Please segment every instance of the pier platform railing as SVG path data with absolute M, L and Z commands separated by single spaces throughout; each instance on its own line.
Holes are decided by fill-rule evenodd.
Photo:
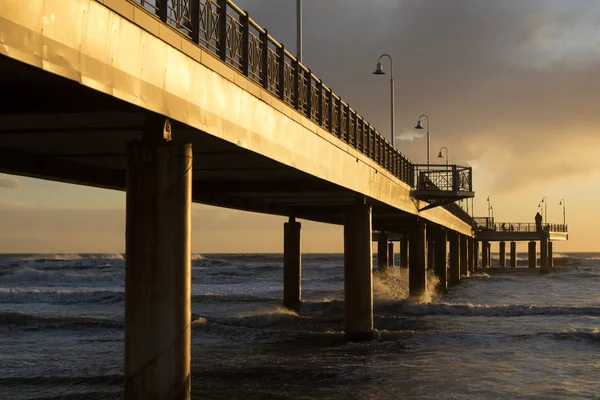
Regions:
M 431 203 L 420 210 L 424 210 L 463 199 L 475 197 L 472 188 L 472 168 L 463 166 L 451 165 L 419 164 L 413 164 L 412 185 L 414 189 L 411 193 L 413 197 L 419 200 L 424 200 Z
M 511 222 L 495 222 L 493 218 L 481 217 L 477 217 L 473 219 L 473 227 L 475 231 L 513 232 L 520 232 L 533 233 L 538 232 L 538 228 L 535 223 Z M 549 224 L 547 223 L 540 226 L 543 231 L 549 232 L 568 233 L 568 225 L 560 224 Z

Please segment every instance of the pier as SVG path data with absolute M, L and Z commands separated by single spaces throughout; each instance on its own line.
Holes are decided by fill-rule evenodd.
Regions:
M 433 269 L 440 279 L 438 290 L 445 291 L 475 271 L 481 245 L 483 267 L 489 266 L 489 244 L 493 241 L 540 241 L 546 267 L 552 258 L 552 241 L 568 239 L 566 234 L 550 226 L 539 232 L 498 230 L 496 226 L 483 229 L 455 201 L 475 197 L 470 167 L 455 165 L 425 165 L 413 163 L 398 149 L 394 148 L 372 125 L 230 0 L 149 1 L 145 0 L 70 0 L 68 7 L 58 1 L 1 0 L 0 35 L 0 89 L 21 95 L 0 97 L 0 172 L 126 192 L 125 398 L 190 398 L 190 340 L 191 202 L 287 217 L 282 228 L 284 259 L 283 305 L 302 310 L 301 219 L 340 225 L 344 227 L 344 252 L 345 338 L 354 342 L 376 338 L 373 317 L 373 241 L 378 242 L 378 269 L 409 268 L 410 296 L 421 296 L 428 290 L 427 269 Z M 400 265 L 393 264 L 396 241 L 400 255 Z

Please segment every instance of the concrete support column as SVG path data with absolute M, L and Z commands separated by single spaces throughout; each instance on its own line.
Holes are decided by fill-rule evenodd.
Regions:
M 492 258 L 491 243 L 488 243 L 487 247 L 488 249 L 487 253 L 488 257 L 488 266 L 491 267 L 492 267 Z
M 479 261 L 479 241 L 475 240 L 474 243 L 474 266 L 475 270 L 479 269 L 480 268 Z
M 516 255 L 516 242 L 512 241 L 510 244 L 510 262 L 511 268 L 516 268 L 517 264 Z
M 447 232 L 445 228 L 441 228 L 437 234 L 434 243 L 434 270 L 439 280 L 437 291 L 443 293 L 447 291 L 448 285 L 448 273 L 447 250 Z
M 130 142 L 127 149 L 126 238 L 125 295 L 125 338 L 124 399 L 190 399 L 190 385 L 191 265 L 191 221 L 192 145 L 172 142 L 170 124 L 166 118 L 151 115 L 148 119 L 141 141 Z
M 426 271 L 427 267 L 426 230 L 426 224 L 418 220 L 411 228 L 410 234 L 409 265 L 409 292 L 410 296 L 420 296 L 426 293 L 427 288 Z
M 408 240 L 404 239 L 400 241 L 400 251 L 399 249 L 400 255 L 400 267 L 405 268 L 409 267 L 409 261 L 408 257 L 409 249 Z
M 452 286 L 456 285 L 460 283 L 460 236 L 457 232 L 453 231 L 448 231 L 449 251 L 449 258 L 448 281 L 448 286 Z
M 427 243 L 427 268 L 429 269 L 433 269 L 434 267 L 434 260 L 435 256 L 434 247 L 434 240 L 428 240 Z
M 553 242 L 549 241 L 548 242 L 548 266 L 549 268 L 553 268 Z
M 467 237 L 467 264 L 469 273 L 472 274 L 475 272 L 474 255 L 474 239 L 471 237 Z
M 467 240 L 467 236 L 459 234 L 460 240 L 459 260 L 460 266 L 460 275 L 463 276 L 468 277 L 469 275 L 468 271 L 468 267 L 467 260 L 468 262 L 467 247 L 468 249 Z
M 482 244 L 482 268 L 486 268 L 490 266 L 489 261 L 489 242 L 485 241 L 483 241 Z
M 387 232 L 380 231 L 378 239 L 378 250 L 377 259 L 378 271 L 382 272 L 386 270 L 388 266 L 388 236 Z
M 500 267 L 505 268 L 506 266 L 506 243 L 503 241 L 502 240 L 499 244 L 499 261 Z
M 531 268 L 536 268 L 537 266 L 536 241 L 530 241 L 528 245 L 528 267 Z
M 392 241 L 391 240 L 388 244 L 388 267 L 393 269 L 395 260 L 394 259 L 394 242 Z
M 284 306 L 292 309 L 298 309 L 301 303 L 301 223 L 297 222 L 294 217 L 290 217 L 289 222 L 284 223 L 284 268 L 283 303 Z
M 548 267 L 548 240 L 546 237 L 542 237 L 540 241 L 540 268 L 547 271 Z
M 366 203 L 363 196 L 355 206 L 348 207 L 345 214 L 344 227 L 344 282 L 345 304 L 345 339 L 349 341 L 362 341 L 374 339 L 375 333 L 373 326 L 373 295 L 372 260 L 372 241 L 371 206 Z

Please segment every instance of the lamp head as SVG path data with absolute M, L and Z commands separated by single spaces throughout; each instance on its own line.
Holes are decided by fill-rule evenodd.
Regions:
M 560 200 L 559 205 L 563 205 L 563 200 Z
M 373 73 L 373 74 L 378 75 L 385 75 L 385 72 L 383 71 L 382 64 L 381 62 L 377 62 L 376 69 Z
M 423 127 L 421 123 L 421 122 L 420 118 L 417 123 L 417 124 L 414 129 L 423 129 Z
M 440 149 L 438 156 L 438 158 L 443 158 L 442 152 Z

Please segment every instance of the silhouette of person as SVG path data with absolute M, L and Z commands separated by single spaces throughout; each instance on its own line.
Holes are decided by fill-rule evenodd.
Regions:
M 540 213 L 538 211 L 535 216 L 536 230 L 536 232 L 541 232 L 542 230 L 542 217 Z

